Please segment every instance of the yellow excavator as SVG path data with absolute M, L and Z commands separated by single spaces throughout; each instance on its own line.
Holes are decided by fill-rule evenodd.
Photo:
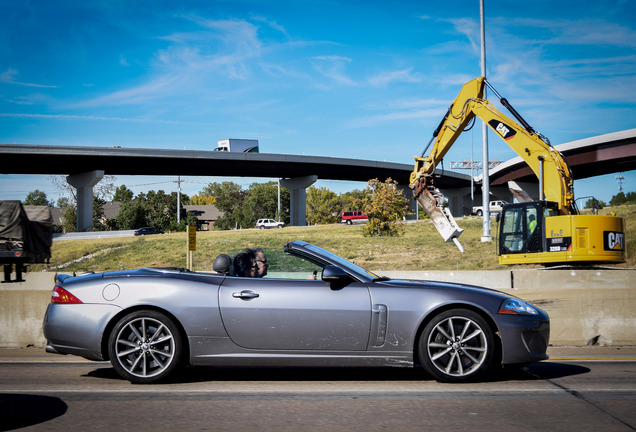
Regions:
M 527 163 L 539 180 L 539 200 L 515 203 L 504 206 L 499 219 L 499 240 L 498 251 L 500 264 L 587 265 L 625 262 L 625 223 L 622 217 L 579 214 L 575 204 L 571 171 L 563 156 L 552 146 L 546 138 L 532 128 L 516 111 L 482 76 L 465 84 L 435 131 L 431 140 L 421 156 L 415 156 L 415 166 L 410 178 L 410 186 L 416 199 L 427 213 L 446 242 L 452 241 L 464 252 L 458 238 L 462 232 L 448 209 L 444 207 L 443 196 L 435 186 L 433 175 L 435 168 L 459 136 L 471 123 L 478 116 Z M 491 89 L 506 109 L 514 116 L 518 123 L 500 112 L 493 104 L 484 98 L 485 85 Z

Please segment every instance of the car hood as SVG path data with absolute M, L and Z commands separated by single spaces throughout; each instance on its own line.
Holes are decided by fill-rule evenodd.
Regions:
M 479 286 L 458 283 L 422 280 L 392 279 L 373 282 L 373 285 L 404 288 L 421 289 L 430 289 L 456 291 L 468 291 L 474 293 L 480 293 L 486 295 L 491 295 L 503 298 L 515 297 L 516 296 L 493 289 Z

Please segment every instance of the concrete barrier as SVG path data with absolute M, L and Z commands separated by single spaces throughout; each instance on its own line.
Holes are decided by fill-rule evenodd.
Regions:
M 589 344 L 612 345 L 636 345 L 636 270 L 533 270 L 470 271 L 376 272 L 380 274 L 395 278 L 425 279 L 477 285 L 499 290 L 529 301 L 547 312 L 551 320 L 551 334 L 550 341 L 552 345 L 584 345 Z
M 499 271 L 379 271 L 375 273 L 395 278 L 435 280 L 477 285 L 499 290 L 526 299 L 549 313 L 551 320 L 551 344 L 565 346 L 594 344 L 607 345 L 636 345 L 636 270 L 503 270 Z M 43 347 L 46 342 L 42 334 L 42 322 L 54 283 L 53 273 L 26 273 L 24 282 L 0 284 L 0 347 L 7 348 L 32 346 Z
M 50 300 L 52 290 L 54 286 L 54 273 L 28 273 L 23 275 L 24 282 L 0 283 L 0 347 L 23 347 L 31 345 L 42 347 L 46 344 L 42 331 L 42 323 L 46 309 Z M 12 280 L 16 279 L 14 274 Z

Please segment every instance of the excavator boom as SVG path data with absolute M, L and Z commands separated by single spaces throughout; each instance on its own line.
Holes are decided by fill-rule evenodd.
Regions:
M 526 162 L 540 181 L 541 200 L 553 201 L 559 203 L 559 213 L 565 215 L 577 213 L 574 200 L 573 183 L 571 172 L 563 156 L 527 124 L 505 99 L 501 98 L 502 102 L 525 126 L 519 124 L 499 111 L 493 104 L 483 98 L 486 81 L 482 76 L 465 84 L 459 94 L 451 105 L 444 118 L 434 133 L 430 154 L 415 157 L 415 166 L 410 179 L 412 190 L 414 183 L 430 182 L 430 180 L 418 180 L 422 177 L 430 177 L 439 163 L 459 136 L 476 116 L 480 118 Z

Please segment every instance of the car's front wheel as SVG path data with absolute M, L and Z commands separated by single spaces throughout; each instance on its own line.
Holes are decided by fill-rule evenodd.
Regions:
M 115 370 L 124 378 L 136 383 L 152 383 L 164 379 L 174 371 L 179 365 L 181 357 L 182 345 L 181 336 L 177 327 L 171 319 L 162 313 L 150 310 L 132 312 L 123 317 L 115 326 L 110 336 L 108 348 L 111 362 Z
M 453 309 L 441 313 L 433 318 L 424 329 L 421 336 L 419 346 L 419 355 L 422 365 L 428 373 L 441 382 L 457 382 L 472 381 L 482 376 L 490 369 L 495 357 L 495 343 L 492 329 L 480 315 L 470 310 L 464 309 Z

